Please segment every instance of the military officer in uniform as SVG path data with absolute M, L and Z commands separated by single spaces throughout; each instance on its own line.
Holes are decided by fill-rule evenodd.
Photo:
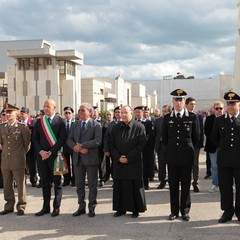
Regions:
M 225 114 L 215 119 L 213 127 L 212 135 L 212 139 L 213 143 L 217 146 L 218 150 L 217 160 L 218 166 L 218 173 L 221 205 L 221 209 L 224 211 L 222 216 L 217 222 L 222 223 L 232 220 L 234 213 L 240 222 L 240 160 L 240 116 L 239 112 L 240 98 L 237 94 L 231 91 L 225 94 L 224 98 L 226 101 L 227 109 Z M 236 195 L 235 193 L 235 206 L 234 208 L 233 191 L 233 184 L 235 180 Z
M 190 218 L 189 213 L 191 205 L 190 193 L 191 179 L 191 174 L 194 161 L 194 147 L 198 140 L 199 132 L 199 127 L 197 118 L 195 114 L 188 111 L 185 107 L 185 97 L 187 93 L 181 89 L 175 89 L 171 94 L 173 97 L 173 104 L 174 110 L 170 113 L 166 115 L 163 120 L 162 135 L 163 144 L 165 144 L 167 148 L 166 159 L 168 167 L 168 178 L 170 190 L 170 197 L 171 213 L 169 216 L 169 220 L 173 220 L 179 217 L 179 210 L 181 213 L 183 221 L 189 221 Z M 179 182 L 181 185 L 181 192 L 180 205 L 179 203 Z
M 4 210 L 0 212 L 0 215 L 5 215 L 14 211 L 15 197 L 13 187 L 13 181 L 15 180 L 17 185 L 18 191 L 17 215 L 23 215 L 25 210 L 26 204 L 26 190 L 25 179 L 26 157 L 26 153 L 28 152 L 30 144 L 30 131 L 24 126 L 26 125 L 17 121 L 17 112 L 18 108 L 10 104 L 6 104 L 4 108 L 6 111 L 7 118 L 7 122 L 0 124 L 0 143 L 2 146 L 2 159 L 1 166 L 3 178 L 4 190 L 4 198 L 6 202 Z

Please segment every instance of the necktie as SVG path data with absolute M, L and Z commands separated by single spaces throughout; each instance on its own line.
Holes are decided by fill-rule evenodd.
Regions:
M 180 119 L 181 117 L 180 113 L 178 111 L 177 116 L 177 118 Z
M 53 120 L 49 117 L 48 116 L 48 120 L 51 126 L 52 121 Z
M 67 129 L 67 132 L 69 132 L 70 128 L 69 120 L 67 120 L 67 127 L 66 125 Z
M 84 132 L 85 131 L 85 127 L 86 123 L 87 122 L 83 121 L 81 126 L 80 133 L 82 136 Z
M 233 115 L 231 118 L 231 122 L 234 126 L 236 122 L 236 119 Z

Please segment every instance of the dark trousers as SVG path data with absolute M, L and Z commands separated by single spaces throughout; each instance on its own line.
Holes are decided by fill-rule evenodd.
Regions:
M 84 165 L 80 162 L 79 164 L 74 166 L 75 176 L 76 187 L 76 191 L 78 196 L 78 201 L 79 207 L 80 209 L 84 209 L 86 208 L 85 195 L 85 183 L 86 173 L 87 175 L 88 184 L 89 192 L 89 197 L 88 195 L 89 202 L 88 206 L 89 210 L 93 210 L 95 207 L 97 203 L 97 193 L 98 173 L 98 166 L 96 165 Z
M 147 187 L 149 183 L 149 178 L 152 178 L 152 174 L 154 167 L 154 161 L 155 157 L 154 153 L 154 149 L 151 149 L 147 148 L 149 149 L 144 149 L 143 154 L 143 178 L 144 186 Z
M 175 214 L 179 214 L 179 209 L 181 213 L 181 214 L 185 214 L 189 213 L 191 205 L 190 191 L 191 179 L 192 166 L 169 166 L 168 164 L 168 179 L 170 190 L 170 197 L 171 213 Z M 179 203 L 179 183 L 181 184 L 181 188 L 180 205 Z
M 64 153 L 65 159 L 66 157 L 66 161 L 68 168 L 68 173 L 67 173 L 62 176 L 64 177 L 64 181 L 65 183 L 69 184 L 70 182 L 75 183 L 75 179 L 74 168 L 72 161 L 72 154 Z
M 194 151 L 194 164 L 192 170 L 193 184 L 196 185 L 198 184 L 199 174 L 199 160 L 200 148 L 195 148 Z
M 30 181 L 32 184 L 36 183 L 36 179 L 37 167 L 37 163 L 36 159 L 34 155 L 34 152 L 30 151 L 26 154 L 26 162 L 27 164 L 30 177 Z
M 234 213 L 234 201 L 233 186 L 235 180 L 235 187 L 236 191 L 235 198 L 235 212 L 236 216 L 240 219 L 240 168 L 229 167 L 225 167 L 221 166 L 218 165 L 218 166 L 219 187 L 220 191 L 221 209 L 224 211 L 227 216 L 232 217 Z
M 3 188 L 3 178 L 1 168 L 1 152 L 3 151 L 0 151 L 0 188 Z
M 163 148 L 163 144 L 161 142 L 159 145 L 159 149 L 157 153 L 158 157 L 158 178 L 160 182 L 166 180 L 166 149 Z
M 109 179 L 111 174 L 112 177 L 112 162 L 111 157 L 105 157 L 105 168 L 104 181 L 110 180 Z
M 101 145 L 98 149 L 99 163 L 98 167 L 99 175 L 99 179 L 100 183 L 102 181 L 104 181 L 104 176 L 105 174 L 103 170 L 103 164 L 104 154 L 102 146 Z
M 53 159 L 45 160 L 38 159 L 38 163 L 41 180 L 43 197 L 44 202 L 43 203 L 43 208 L 48 209 L 50 208 L 51 192 L 52 183 L 54 183 L 54 194 L 55 196 L 53 204 L 53 208 L 55 209 L 60 208 L 62 196 L 62 189 L 61 176 L 57 175 L 53 175 Z
M 206 175 L 210 175 L 211 177 L 211 162 L 210 157 L 208 152 L 206 152 Z

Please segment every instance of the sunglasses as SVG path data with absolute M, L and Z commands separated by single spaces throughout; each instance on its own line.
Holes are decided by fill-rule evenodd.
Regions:
M 223 110 L 223 108 L 221 107 L 216 107 L 215 110 Z
M 71 112 L 66 112 L 63 114 L 71 114 Z

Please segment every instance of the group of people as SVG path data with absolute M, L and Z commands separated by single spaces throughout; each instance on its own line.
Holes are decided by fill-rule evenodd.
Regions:
M 238 160 L 240 135 L 240 121 L 239 108 L 240 98 L 235 92 L 229 92 L 224 95 L 227 108 L 223 115 L 224 105 L 221 101 L 214 103 L 212 115 L 205 117 L 194 112 L 196 103 L 194 98 L 190 97 L 186 98 L 187 93 L 181 89 L 177 89 L 172 92 L 172 105 L 163 105 L 161 117 L 159 109 L 155 111 L 155 116 L 151 118 L 149 108 L 142 106 L 138 106 L 133 109 L 129 106 L 118 106 L 112 111 L 107 111 L 105 120 L 101 117 L 97 108 L 93 108 L 89 103 L 82 103 L 78 110 L 77 118 L 73 117 L 74 112 L 71 107 L 64 107 L 64 117 L 59 116 L 56 111 L 57 107 L 55 101 L 51 99 L 46 100 L 40 116 L 30 123 L 23 115 L 30 111 L 26 108 L 21 109 L 22 120 L 17 121 L 17 107 L 6 103 L 3 111 L 7 118 L 3 118 L 0 127 L 0 143 L 2 147 L 1 169 L 3 182 L 5 205 L 0 215 L 4 215 L 14 211 L 15 200 L 13 186 L 15 180 L 18 190 L 18 202 L 16 206 L 18 215 L 23 215 L 26 207 L 26 193 L 25 178 L 26 158 L 32 186 L 36 186 L 36 168 L 40 175 L 43 198 L 43 205 L 41 210 L 34 215 L 39 216 L 50 213 L 51 186 L 54 185 L 54 199 L 51 217 L 59 216 L 62 197 L 62 187 L 71 184 L 75 186 L 78 199 L 78 209 L 73 213 L 74 217 L 85 214 L 88 207 L 88 217 L 94 217 L 97 203 L 97 189 L 102 186 L 111 176 L 113 180 L 113 202 L 114 218 L 123 215 L 128 211 L 132 213 L 132 217 L 137 218 L 141 212 L 146 211 L 145 190 L 149 190 L 149 182 L 153 179 L 156 168 L 158 169 L 159 189 L 163 189 L 168 181 L 170 196 L 170 210 L 169 221 L 178 218 L 180 212 L 182 220 L 189 221 L 191 204 L 190 189 L 192 184 L 194 192 L 199 192 L 198 182 L 199 174 L 199 158 L 200 150 L 204 145 L 204 133 L 206 137 L 206 143 L 204 149 L 207 153 L 207 166 L 211 165 L 211 172 L 208 167 L 206 178 L 211 175 L 212 181 L 211 193 L 220 189 L 221 208 L 224 212 L 218 222 L 223 223 L 231 220 L 235 213 L 240 222 L 239 193 L 240 189 L 240 165 Z M 86 177 L 89 191 L 87 206 L 85 196 Z M 234 183 L 236 191 L 236 198 L 234 207 L 233 190 Z M 155 162 L 155 153 L 158 158 L 158 167 Z M 33 164 L 35 159 L 37 164 Z

